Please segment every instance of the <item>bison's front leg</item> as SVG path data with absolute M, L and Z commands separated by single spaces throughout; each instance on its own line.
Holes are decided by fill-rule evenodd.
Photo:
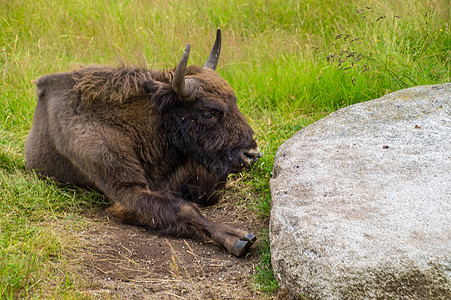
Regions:
M 204 167 L 191 161 L 189 161 L 178 168 L 173 174 L 168 182 L 169 186 L 168 190 L 172 191 L 177 195 L 181 195 L 184 200 L 198 204 L 202 206 L 215 204 L 220 198 L 225 187 L 226 177 L 222 178 L 211 172 Z M 213 222 L 203 217 L 197 206 L 185 204 L 181 207 L 180 214 L 188 222 L 194 222 L 198 228 L 199 228 L 217 243 L 223 246 L 232 253 L 237 256 L 241 256 L 253 243 L 256 239 L 254 235 L 221 223 Z
M 190 203 L 184 203 L 180 208 L 179 215 L 184 221 L 195 224 L 197 228 L 199 228 L 210 237 L 213 241 L 222 246 L 232 254 L 239 257 L 241 256 L 252 246 L 256 239 L 255 235 L 239 229 L 230 226 L 223 223 L 214 222 L 209 220 L 203 216 L 197 206 Z
M 119 189 L 119 193 L 115 196 L 111 195 L 113 199 L 120 199 L 120 201 L 115 201 L 110 210 L 114 215 L 126 222 L 143 225 L 164 235 L 192 237 L 203 233 L 210 237 L 213 241 L 222 246 L 232 254 L 236 256 L 241 256 L 246 252 L 256 239 L 254 235 L 222 223 L 214 222 L 204 217 L 196 204 L 191 203 L 175 197 L 170 194 L 150 191 L 144 186 L 128 184 Z

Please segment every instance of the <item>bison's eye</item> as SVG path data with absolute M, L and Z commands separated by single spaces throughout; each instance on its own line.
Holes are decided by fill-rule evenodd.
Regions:
M 212 108 L 204 108 L 199 111 L 200 117 L 200 119 L 205 121 L 206 123 L 211 125 L 211 123 L 219 122 L 222 119 L 223 113 L 221 110 L 219 110 Z
M 208 119 L 213 117 L 217 115 L 216 114 L 214 111 L 202 111 L 201 114 L 203 117 Z

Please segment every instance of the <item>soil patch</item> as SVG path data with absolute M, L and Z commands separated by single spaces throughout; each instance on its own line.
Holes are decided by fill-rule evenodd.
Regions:
M 103 210 L 93 217 L 95 221 L 89 229 L 81 234 L 81 248 L 75 261 L 81 270 L 83 279 L 87 284 L 86 295 L 98 299 L 112 298 L 118 299 L 269 299 L 269 295 L 256 291 L 252 276 L 258 263 L 258 255 L 255 244 L 244 258 L 233 257 L 224 250 L 208 240 L 181 239 L 158 236 L 148 232 L 144 228 L 123 224 L 109 216 L 107 211 Z M 237 204 L 226 196 L 221 202 L 216 205 L 202 209 L 203 213 L 212 220 L 225 222 L 249 231 L 258 236 L 267 225 L 254 211 Z

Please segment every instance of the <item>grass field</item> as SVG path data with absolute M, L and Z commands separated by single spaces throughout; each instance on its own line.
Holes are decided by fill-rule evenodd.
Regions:
M 412 86 L 451 82 L 450 3 L 444 0 L 356 1 L 308 0 L 235 0 L 229 1 L 183 0 L 125 1 L 87 0 L 72 1 L 58 0 L 0 0 L 0 298 L 44 298 L 60 295 L 70 298 L 77 298 L 84 285 L 64 266 L 74 239 L 61 234 L 61 227 L 76 232 L 88 226 L 80 215 L 81 210 L 96 210 L 103 206 L 105 199 L 94 192 L 58 188 L 52 181 L 41 181 L 25 170 L 23 147 L 26 136 L 31 127 L 36 99 L 32 80 L 49 73 L 66 71 L 82 64 L 116 64 L 123 61 L 155 68 L 174 67 L 186 44 L 191 42 L 192 50 L 189 63 L 202 65 L 210 50 L 216 28 L 221 27 L 223 34 L 223 47 L 217 72 L 229 82 L 236 92 L 241 109 L 256 132 L 256 138 L 265 156 L 243 177 L 255 196 L 250 205 L 260 212 L 262 218 L 268 218 L 270 211 L 269 183 L 274 156 L 279 145 L 298 130 L 335 110 L 345 106 L 379 97 L 389 92 Z M 273 292 L 278 289 L 270 268 L 269 244 L 264 244 L 255 284 L 264 291 Z

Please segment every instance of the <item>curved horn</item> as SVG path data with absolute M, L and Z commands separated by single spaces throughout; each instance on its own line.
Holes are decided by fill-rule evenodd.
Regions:
M 187 45 L 180 61 L 179 62 L 177 67 L 175 71 L 172 83 L 172 86 L 175 91 L 181 98 L 186 97 L 190 95 L 193 89 L 192 85 L 191 87 L 189 81 L 185 80 L 185 73 L 190 51 L 190 44 L 187 44 Z
M 219 59 L 221 47 L 221 31 L 218 27 L 215 42 L 210 54 L 204 66 L 204 68 L 208 68 L 214 70 L 215 70 Z

